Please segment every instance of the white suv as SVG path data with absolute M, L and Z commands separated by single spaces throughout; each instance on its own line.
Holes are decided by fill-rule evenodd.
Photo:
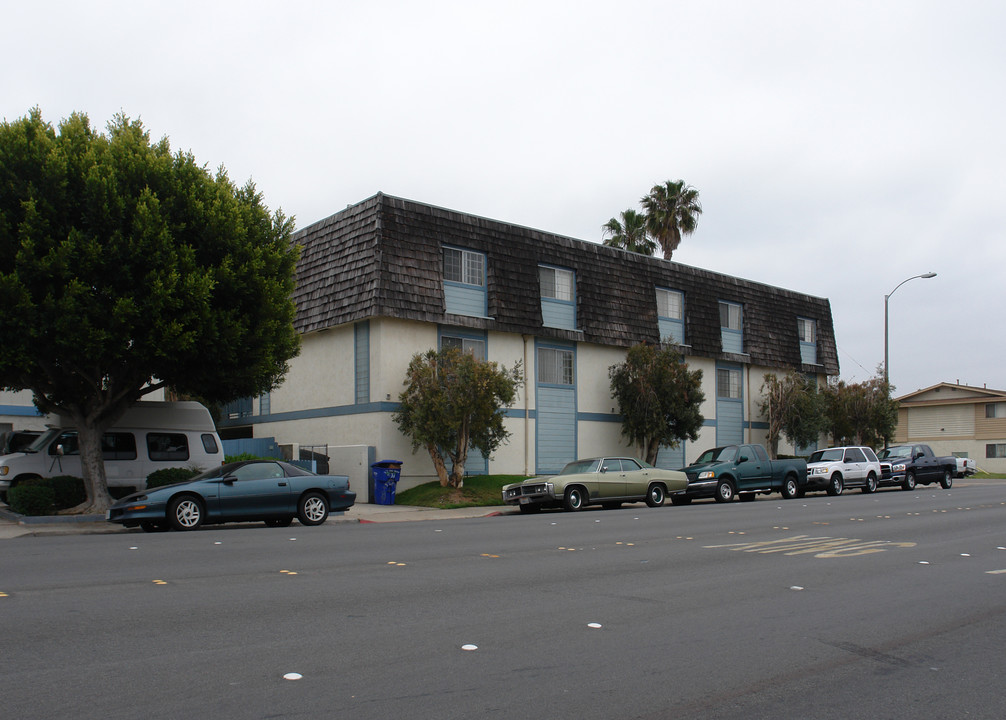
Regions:
M 841 494 L 845 488 L 860 487 L 864 493 L 872 493 L 877 489 L 878 481 L 881 476 L 881 465 L 875 453 L 871 448 L 863 446 L 849 446 L 832 448 L 815 451 L 808 460 L 807 468 L 808 490 L 826 489 L 829 495 L 837 496 Z

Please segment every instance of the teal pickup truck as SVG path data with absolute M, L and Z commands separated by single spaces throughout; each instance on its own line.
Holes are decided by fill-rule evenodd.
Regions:
M 691 464 L 683 469 L 688 479 L 688 485 L 685 493 L 671 496 L 672 504 L 681 505 L 690 503 L 692 499 L 713 497 L 717 502 L 728 502 L 738 495 L 742 501 L 754 500 L 757 494 L 781 493 L 784 498 L 791 499 L 800 496 L 807 488 L 807 470 L 806 461 L 802 459 L 771 460 L 762 445 L 746 444 L 718 447 L 705 451 Z

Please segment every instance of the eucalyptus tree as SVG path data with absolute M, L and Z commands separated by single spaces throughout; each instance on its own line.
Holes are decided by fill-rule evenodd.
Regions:
M 509 370 L 495 362 L 481 360 L 456 348 L 445 348 L 414 355 L 406 371 L 405 386 L 399 397 L 399 406 L 392 416 L 403 434 L 411 440 L 413 453 L 424 447 L 430 456 L 442 486 L 462 487 L 468 452 L 472 447 L 489 458 L 510 436 L 504 422 L 504 412 L 516 399 L 523 372 L 519 364 Z M 451 469 L 447 469 L 447 460 L 451 461 Z
M 622 435 L 632 443 L 639 446 L 647 463 L 654 464 L 661 446 L 677 447 L 685 439 L 696 440 L 704 420 L 700 410 L 705 395 L 701 389 L 702 370 L 690 370 L 680 352 L 673 347 L 659 348 L 649 343 L 641 343 L 631 347 L 627 352 L 625 362 L 609 367 L 610 390 L 622 416 Z
M 77 429 L 87 500 L 77 511 L 101 512 L 110 505 L 102 454 L 102 436 L 136 400 L 163 388 L 221 403 L 264 392 L 278 385 L 299 348 L 292 294 L 297 253 L 290 241 L 294 223 L 279 211 L 271 215 L 252 183 L 235 187 L 222 168 L 214 174 L 198 164 L 190 153 L 172 153 L 167 138 L 153 143 L 141 123 L 120 115 L 108 124 L 106 135 L 93 130 L 86 115 L 75 113 L 54 128 L 36 108 L 23 118 L 0 124 L 0 333 L 5 347 L 0 355 L 0 389 L 32 391 L 38 409 L 67 417 Z

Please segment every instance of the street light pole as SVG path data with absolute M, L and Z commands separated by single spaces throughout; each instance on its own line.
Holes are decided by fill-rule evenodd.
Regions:
M 884 296 L 884 301 L 885 305 L 884 310 L 885 315 L 884 324 L 884 377 L 885 385 L 889 385 L 889 330 L 888 311 L 889 299 L 894 293 L 900 287 L 911 280 L 919 278 L 927 279 L 936 277 L 937 273 L 932 272 L 918 275 L 907 278 L 900 283 L 888 294 Z

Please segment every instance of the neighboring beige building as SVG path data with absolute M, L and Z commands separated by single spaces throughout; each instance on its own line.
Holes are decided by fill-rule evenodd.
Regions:
M 1006 391 L 947 383 L 942 383 L 896 398 L 900 404 L 898 425 L 894 442 L 922 442 L 930 445 L 936 454 L 973 458 L 980 470 L 996 473 L 1006 472 Z

